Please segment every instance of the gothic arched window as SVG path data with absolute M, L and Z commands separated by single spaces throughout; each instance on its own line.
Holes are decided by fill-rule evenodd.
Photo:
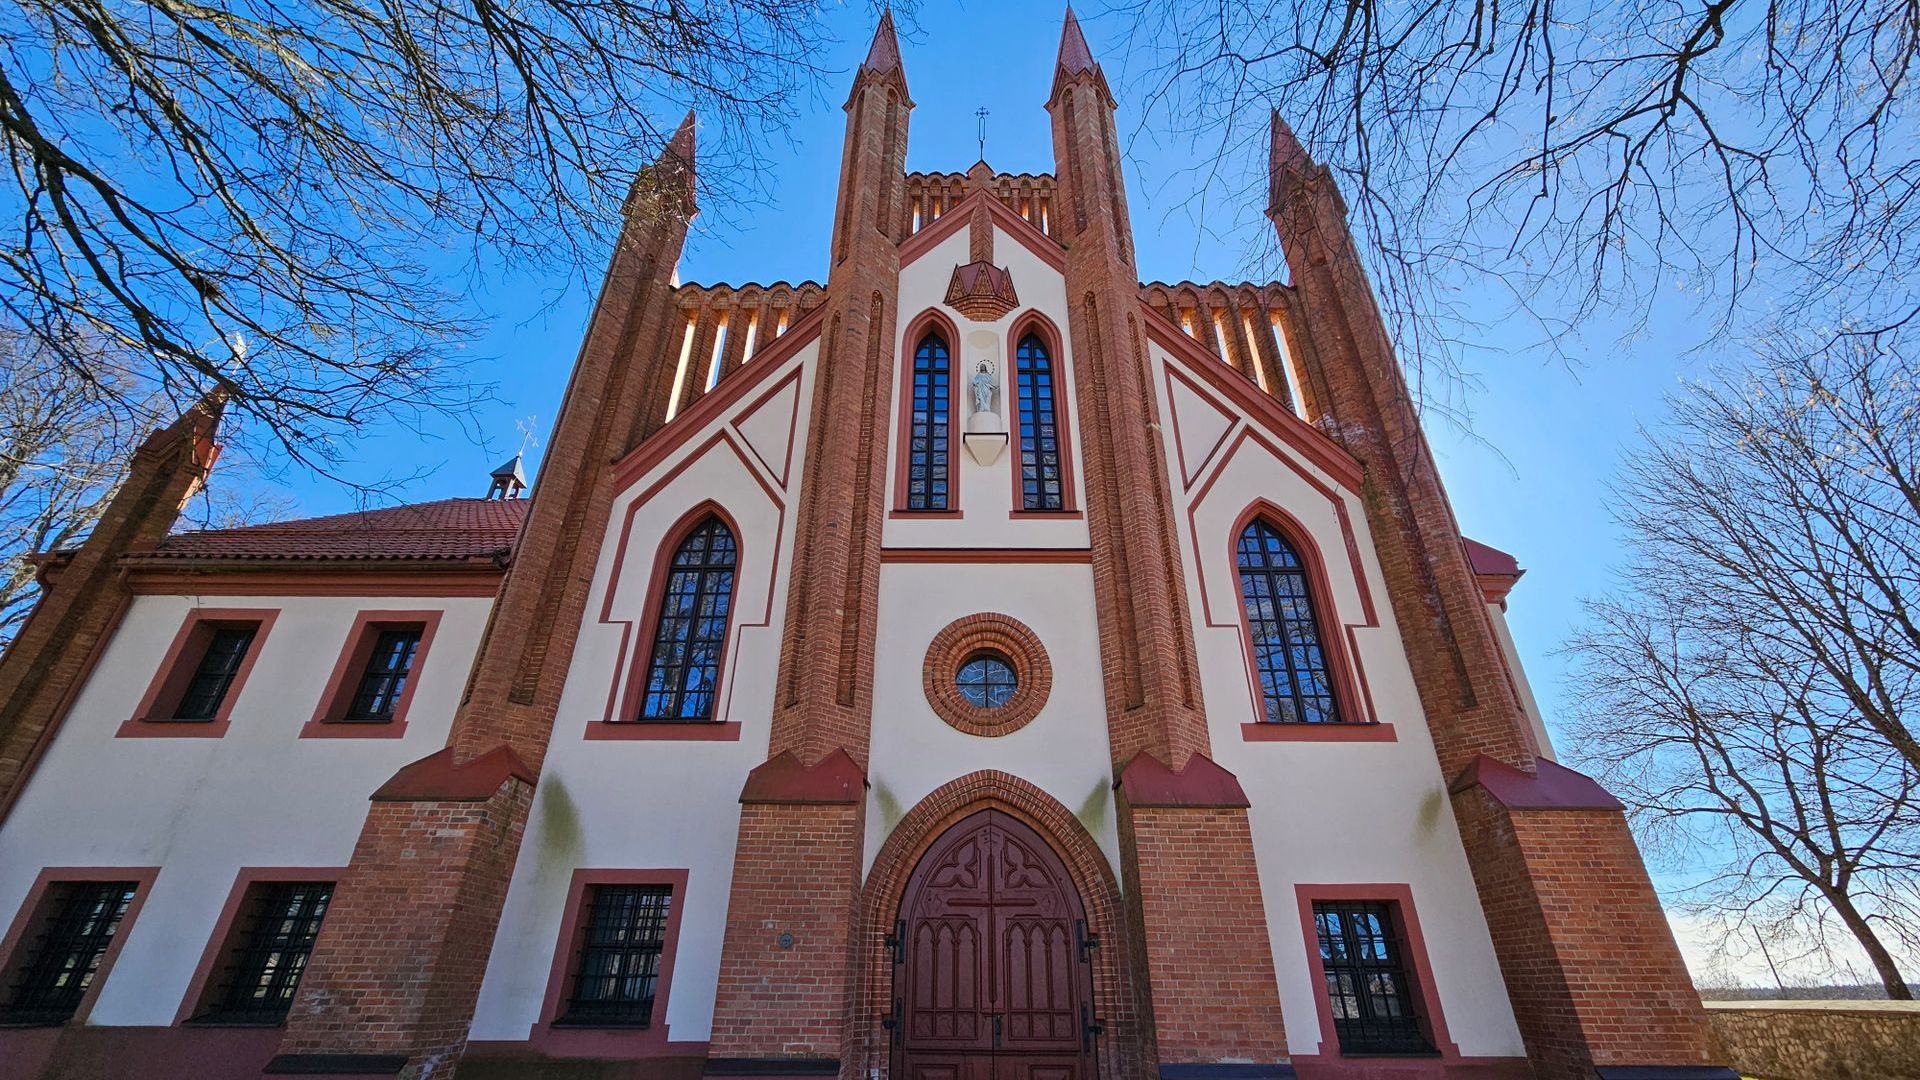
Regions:
M 1236 547 L 1240 588 L 1263 698 L 1265 723 L 1330 723 L 1340 721 L 1329 666 L 1304 561 L 1290 541 L 1264 518 L 1256 518 L 1243 528 Z
M 675 550 L 666 568 L 667 575 L 659 606 L 639 719 L 645 721 L 685 721 L 714 719 L 715 693 L 727 630 L 737 562 L 735 535 L 717 515 L 709 515 L 690 531 Z
M 1022 510 L 1057 511 L 1066 509 L 1062 449 L 1064 434 L 1058 421 L 1053 363 L 1045 344 L 1037 334 L 1029 333 L 1019 341 L 1016 354 L 1016 370 L 1018 395 Z
M 949 509 L 950 359 L 948 343 L 938 332 L 929 332 L 919 341 L 914 358 L 905 501 L 905 509 L 943 511 Z

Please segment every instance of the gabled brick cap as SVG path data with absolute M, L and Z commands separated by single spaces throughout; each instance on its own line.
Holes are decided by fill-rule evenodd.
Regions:
M 463 764 L 456 763 L 453 748 L 449 747 L 403 767 L 370 797 L 372 801 L 482 801 L 488 799 L 511 777 L 533 787 L 537 776 L 509 747 L 503 745 Z
M 1149 753 L 1143 751 L 1135 756 L 1122 771 L 1116 787 L 1133 807 L 1248 808 L 1250 802 L 1243 788 L 1233 774 L 1203 754 L 1193 753 L 1184 769 L 1176 772 Z
M 1581 773 L 1543 758 L 1536 758 L 1537 775 L 1530 776 L 1520 769 L 1486 755 L 1479 755 L 1471 762 L 1450 788 L 1451 793 L 1460 793 L 1478 785 L 1497 802 L 1509 809 L 1559 810 L 1586 809 L 1624 811 L 1624 806 L 1597 782 Z
M 867 783 L 864 772 L 842 747 L 811 766 L 804 765 L 792 751 L 786 751 L 768 760 L 750 772 L 740 797 L 740 803 L 819 804 L 859 803 L 864 800 Z

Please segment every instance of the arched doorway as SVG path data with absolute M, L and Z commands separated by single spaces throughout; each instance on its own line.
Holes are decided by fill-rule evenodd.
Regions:
M 1084 905 L 1059 856 L 1033 829 L 1002 811 L 985 808 L 955 823 L 927 849 L 907 882 L 899 913 L 900 963 L 895 972 L 900 1025 L 896 1076 L 906 1080 L 1091 1080 L 1090 985 Z

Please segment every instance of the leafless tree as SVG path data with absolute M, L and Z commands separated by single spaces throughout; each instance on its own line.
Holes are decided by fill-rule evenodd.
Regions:
M 1196 5 L 1109 0 L 1140 58 L 1124 80 L 1144 106 L 1139 137 L 1177 139 L 1197 163 L 1199 204 L 1262 207 L 1267 110 L 1277 109 L 1337 175 L 1358 222 L 1403 346 L 1428 361 L 1457 362 L 1443 329 L 1483 321 L 1484 310 L 1450 311 L 1450 299 L 1463 287 L 1508 288 L 1551 340 L 1598 309 L 1635 318 L 1678 295 L 1709 305 L 1717 331 L 1738 333 L 1783 313 L 1802 320 L 1817 311 L 1864 333 L 1904 324 L 1920 313 L 1914 244 L 1920 227 L 1920 127 L 1910 91 L 1920 39 L 1920 6 L 1903 0 L 1446 0 L 1318 2 L 1218 0 Z
M 1630 805 L 1642 825 L 1683 859 L 1714 862 L 1695 899 L 1733 923 L 1797 931 L 1819 946 L 1834 923 L 1860 944 L 1892 997 L 1910 997 L 1895 954 L 1920 948 L 1920 753 L 1912 726 L 1920 704 L 1920 367 L 1905 357 L 1897 334 L 1844 338 L 1826 348 L 1797 339 L 1768 341 L 1753 368 L 1690 387 L 1672 398 L 1673 419 L 1636 452 L 1616 496 L 1630 551 L 1616 596 L 1590 604 L 1588 626 L 1575 637 L 1574 747 Z
M 454 348 L 474 323 L 459 294 L 464 272 L 481 265 L 585 272 L 601 261 L 633 171 L 656 157 L 689 105 L 700 109 L 703 186 L 731 194 L 752 183 L 756 141 L 775 130 L 815 69 L 818 7 L 807 0 L 533 0 L 502 5 L 491 0 L 138 0 L 20 0 L 0 22 L 0 133 L 10 168 L 0 191 L 0 310 L 32 334 L 45 354 L 134 419 L 150 400 L 176 407 L 215 383 L 226 386 L 236 415 L 301 459 L 325 461 L 329 436 L 376 418 L 412 422 L 425 410 L 459 405 L 474 393 Z M 106 351 L 73 348 L 85 339 L 114 346 Z

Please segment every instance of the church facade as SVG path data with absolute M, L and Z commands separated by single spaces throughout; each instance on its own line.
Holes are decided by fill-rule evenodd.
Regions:
M 1726 1080 L 1726 1071 L 1617 801 L 1556 762 L 1503 622 L 1515 562 L 1460 535 L 1354 248 L 1334 181 L 1274 118 L 1270 214 L 1289 260 L 1289 283 L 1142 283 L 1136 268 L 1110 88 L 1069 13 L 1049 96 L 1054 174 L 907 173 L 909 90 L 889 18 L 853 81 L 827 284 L 679 285 L 675 269 L 695 202 L 693 117 L 633 186 L 625 222 L 530 499 L 505 469 L 498 494 L 225 531 L 169 533 L 216 454 L 217 397 L 147 441 L 110 513 L 83 547 L 41 557 L 45 596 L 0 668 L 0 1067 L 14 1077 L 842 1077 L 848 1080 L 1265 1080 L 1324 1077 Z

